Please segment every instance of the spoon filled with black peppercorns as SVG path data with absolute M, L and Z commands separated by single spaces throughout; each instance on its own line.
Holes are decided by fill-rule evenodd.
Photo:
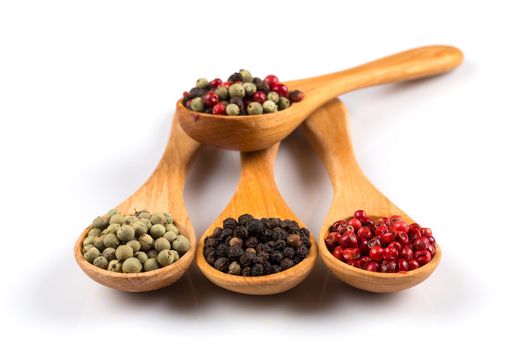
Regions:
M 184 102 L 188 102 L 186 96 L 177 102 L 177 110 L 180 114 L 180 125 L 194 139 L 201 143 L 227 149 L 243 151 L 252 151 L 264 149 L 282 140 L 294 130 L 316 109 L 332 99 L 344 93 L 367 87 L 383 84 L 418 79 L 448 72 L 462 63 L 463 55 L 459 49 L 449 46 L 426 46 L 399 53 L 350 69 L 326 75 L 280 84 L 273 74 L 263 81 L 258 81 L 257 90 L 264 90 L 285 97 L 282 102 L 276 95 L 277 104 L 297 98 L 300 102 L 278 107 L 277 112 L 273 101 L 267 101 L 268 109 L 263 110 L 264 105 L 253 103 L 258 97 L 251 97 L 243 102 L 230 101 L 229 107 L 253 109 L 254 115 L 237 115 L 239 111 L 232 111 L 233 115 L 220 115 L 225 108 L 221 103 L 215 103 L 219 114 L 203 113 L 200 97 L 193 102 L 189 109 Z M 251 83 L 255 80 L 250 76 L 241 78 L 235 73 L 228 81 L 230 95 L 235 95 L 240 92 L 243 97 L 244 93 L 241 83 Z M 290 96 L 287 92 L 299 92 L 300 96 Z M 220 91 L 214 90 L 220 95 Z
M 255 152 L 241 153 L 242 171 L 236 190 L 229 203 L 215 221 L 202 235 L 197 248 L 196 262 L 198 267 L 209 280 L 220 287 L 243 294 L 264 295 L 280 293 L 295 287 L 306 278 L 312 269 L 317 257 L 317 246 L 312 235 L 288 207 L 278 191 L 273 175 L 273 166 L 279 143 L 267 149 Z

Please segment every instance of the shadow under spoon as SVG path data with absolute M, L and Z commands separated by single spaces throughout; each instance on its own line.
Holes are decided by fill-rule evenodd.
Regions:
M 337 220 L 348 218 L 358 209 L 362 209 L 372 217 L 399 215 L 409 223 L 415 222 L 409 216 L 396 206 L 377 190 L 364 174 L 357 163 L 350 140 L 347 122 L 347 110 L 344 104 L 336 98 L 320 108 L 309 117 L 302 126 L 302 130 L 310 144 L 314 147 L 326 168 L 333 187 L 333 197 L 330 209 L 324 220 L 319 236 L 318 246 L 320 257 L 332 273 L 338 278 L 344 282 L 362 290 L 377 292 L 397 292 L 415 286 L 430 276 L 440 262 L 441 256 L 441 248 L 436 244 L 436 254 L 429 263 L 419 268 L 407 272 L 389 273 L 371 272 L 350 266 L 334 257 L 325 244 L 330 225 Z
M 256 218 L 271 217 L 295 220 L 302 228 L 304 225 L 289 208 L 280 194 L 275 183 L 273 171 L 275 158 L 279 146 L 279 142 L 268 149 L 260 151 L 245 153 L 241 153 L 241 175 L 235 192 L 227 206 L 214 222 L 204 233 L 199 242 L 196 255 L 196 264 L 206 277 L 215 284 L 223 288 L 239 293 L 257 295 L 265 295 L 281 293 L 294 287 L 304 280 L 311 271 L 317 258 L 317 248 L 314 238 L 310 233 L 311 248 L 308 256 L 298 264 L 282 272 L 261 276 L 240 276 L 228 274 L 217 270 L 207 262 L 204 256 L 204 240 L 211 235 L 216 227 L 222 227 L 224 219 L 231 217 L 236 218 L 243 214 L 248 213 Z
M 163 155 L 154 172 L 144 184 L 133 194 L 116 207 L 123 213 L 130 214 L 137 210 L 147 210 L 151 212 L 169 212 L 172 216 L 175 224 L 181 233 L 189 240 L 190 248 L 178 261 L 165 267 L 153 271 L 136 273 L 121 273 L 108 271 L 97 267 L 86 261 L 82 253 L 82 243 L 92 226 L 86 228 L 75 243 L 74 254 L 77 262 L 83 271 L 91 278 L 97 282 L 108 287 L 127 292 L 140 292 L 156 290 L 172 284 L 181 278 L 190 265 L 195 255 L 196 243 L 195 234 L 186 210 L 183 197 L 183 190 L 186 174 L 200 145 L 184 132 L 178 122 L 178 112 L 173 118 L 171 132 Z

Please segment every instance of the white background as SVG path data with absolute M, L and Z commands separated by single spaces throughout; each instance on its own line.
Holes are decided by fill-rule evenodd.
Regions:
M 518 1 L 436 2 L 409 1 L 351 2 L 324 1 L 320 2 L 248 1 L 183 2 L 87 1 L 0 1 L 0 146 L 1 266 L 2 273 L 0 325 L 1 340 L 16 348 L 27 346 L 73 346 L 77 348 L 179 348 L 184 345 L 238 348 L 293 348 L 329 345 L 339 348 L 442 348 L 446 346 L 517 345 L 522 328 L 524 259 L 523 182 L 525 53 L 523 43 L 525 25 Z M 410 290 L 392 295 L 374 295 L 355 290 L 329 275 L 321 263 L 301 286 L 281 295 L 266 297 L 242 296 L 220 289 L 204 279 L 195 267 L 172 287 L 152 293 L 124 294 L 98 285 L 83 274 L 73 259 L 73 242 L 93 217 L 117 204 L 138 188 L 153 170 L 165 147 L 176 99 L 200 77 L 225 77 L 242 67 L 262 76 L 273 72 L 286 81 L 344 69 L 394 52 L 429 44 L 451 44 L 465 52 L 465 64 L 451 74 L 414 84 L 379 87 L 342 96 L 350 111 L 352 137 L 359 162 L 374 184 L 421 224 L 432 227 L 443 250 L 442 264 L 426 282 Z M 299 217 L 317 234 L 330 202 L 331 190 L 325 171 L 298 131 L 282 144 L 276 163 L 276 180 L 286 200 Z M 190 172 L 185 194 L 188 210 L 197 234 L 205 230 L 232 195 L 239 172 L 239 154 L 206 147 Z

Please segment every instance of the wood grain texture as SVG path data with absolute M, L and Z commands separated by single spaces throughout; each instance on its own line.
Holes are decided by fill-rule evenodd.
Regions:
M 286 83 L 290 89 L 299 89 L 305 92 L 305 97 L 302 102 L 293 104 L 290 108 L 280 112 L 269 114 L 249 116 L 218 116 L 194 112 L 182 106 L 181 99 L 177 104 L 177 108 L 180 112 L 180 122 L 183 128 L 191 137 L 200 142 L 222 148 L 234 150 L 249 151 L 264 149 L 282 140 L 300 125 L 309 114 L 328 101 L 340 95 L 358 89 L 383 84 L 423 78 L 447 72 L 458 66 L 462 62 L 463 56 L 462 52 L 456 48 L 448 46 L 427 46 L 406 51 L 387 57 L 350 69 L 313 78 L 293 81 Z
M 75 244 L 74 253 L 77 262 L 84 272 L 95 281 L 108 287 L 127 292 L 141 292 L 159 289 L 172 284 L 180 278 L 189 267 L 195 255 L 196 245 L 195 233 L 188 217 L 182 194 L 186 175 L 193 158 L 200 145 L 192 139 L 183 131 L 178 122 L 178 114 L 173 117 L 171 133 L 164 153 L 156 169 L 146 182 L 132 195 L 116 207 L 123 213 L 132 214 L 137 210 L 141 210 L 169 212 L 172 216 L 176 225 L 181 233 L 189 239 L 190 249 L 176 262 L 166 267 L 154 271 L 137 273 L 118 273 L 105 270 L 96 267 L 84 259 L 82 252 L 82 243 L 91 228 L 91 225 L 83 231 Z
M 332 184 L 334 193 L 330 209 L 324 220 L 319 236 L 318 248 L 320 256 L 324 262 L 337 278 L 357 288 L 374 292 L 395 292 L 412 287 L 422 282 L 435 270 L 441 259 L 441 248 L 436 243 L 436 253 L 430 263 L 418 269 L 404 273 L 384 273 L 370 272 L 350 266 L 336 259 L 327 248 L 324 240 L 328 234 L 328 229 L 334 221 L 352 216 L 356 210 L 363 209 L 371 217 L 398 215 L 402 216 L 409 224 L 415 221 L 381 194 L 363 173 L 358 164 L 354 155 L 347 125 L 347 111 L 344 105 L 340 100 L 336 99 L 321 107 L 308 118 L 301 129 L 318 154 L 326 168 Z
M 226 207 L 211 226 L 203 234 L 199 242 L 196 255 L 196 262 L 198 267 L 209 280 L 220 287 L 243 294 L 264 295 L 280 293 L 293 288 L 305 279 L 312 269 L 317 257 L 317 248 L 314 238 L 310 235 L 311 246 L 310 253 L 301 263 L 289 269 L 279 273 L 264 276 L 246 277 L 232 275 L 218 271 L 205 260 L 204 253 L 204 239 L 212 234 L 215 227 L 221 227 L 224 219 L 230 217 L 238 218 L 242 214 L 248 213 L 257 218 L 268 217 L 275 217 L 294 220 L 303 228 L 304 225 L 289 208 L 280 194 L 275 183 L 273 174 L 274 162 L 279 145 L 278 143 L 267 150 L 247 153 L 241 153 L 241 175 L 235 193 Z

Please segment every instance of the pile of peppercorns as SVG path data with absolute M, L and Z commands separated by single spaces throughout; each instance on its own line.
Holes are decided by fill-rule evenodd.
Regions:
M 195 87 L 188 92 L 184 92 L 182 102 L 184 106 L 196 112 L 200 112 L 217 115 L 227 115 L 231 116 L 242 115 L 254 115 L 266 113 L 271 113 L 286 109 L 294 102 L 300 102 L 304 97 L 304 93 L 298 90 L 289 91 L 287 86 L 279 82 L 279 79 L 274 75 L 269 75 L 263 80 L 257 77 L 254 78 L 248 70 L 242 69 L 240 71 L 231 75 L 225 82 L 217 78 L 211 81 L 204 78 L 198 79 Z
M 302 228 L 294 221 L 275 218 L 267 218 L 257 219 L 249 214 L 243 214 L 236 220 L 232 218 L 228 218 L 223 221 L 223 227 L 217 227 L 211 236 L 206 238 L 204 244 L 204 255 L 208 263 L 216 269 L 233 275 L 252 276 L 258 276 L 276 273 L 286 270 L 298 264 L 309 255 L 311 246 L 309 229 Z
M 435 239 L 430 228 L 422 228 L 418 223 L 407 224 L 400 216 L 394 215 L 389 218 L 383 217 L 379 218 L 375 221 L 367 216 L 363 210 L 357 210 L 350 219 L 336 221 L 331 225 L 329 234 L 325 240 L 326 245 L 332 254 L 338 259 L 354 267 L 373 272 L 382 272 L 387 273 L 404 272 L 416 269 L 429 263 L 436 253 Z

